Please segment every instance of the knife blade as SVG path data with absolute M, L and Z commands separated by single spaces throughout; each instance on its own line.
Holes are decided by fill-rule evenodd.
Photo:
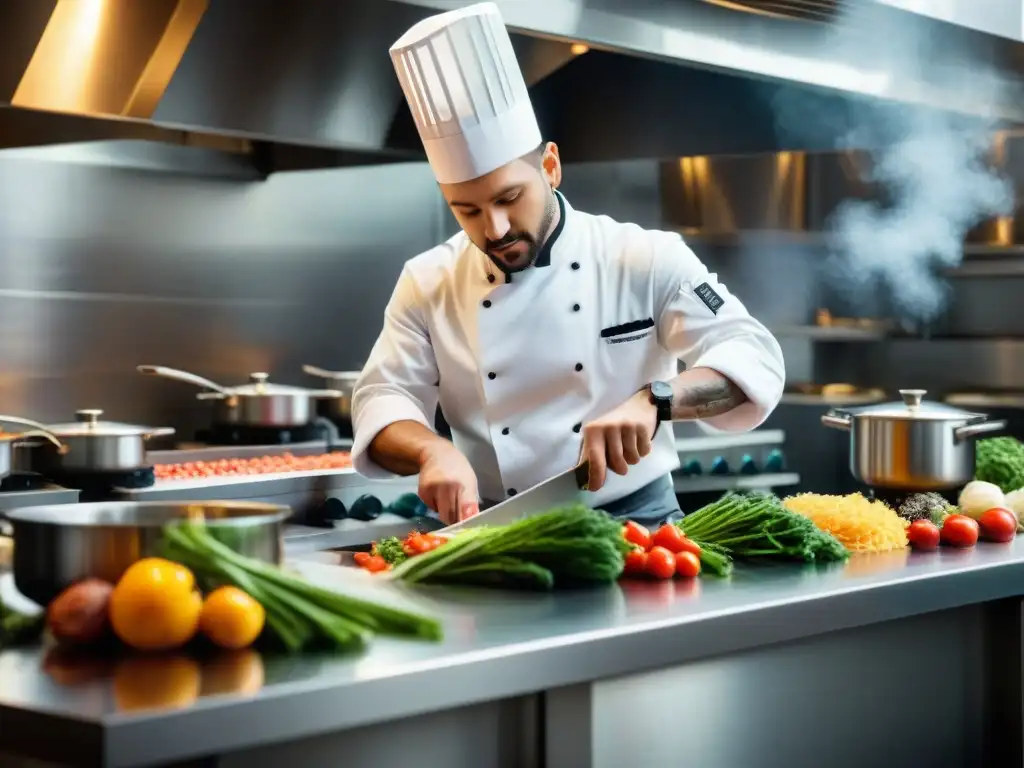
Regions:
M 483 525 L 501 525 L 546 512 L 555 507 L 583 499 L 591 493 L 587 490 L 589 471 L 589 462 L 585 462 L 544 481 L 498 504 L 475 516 L 437 531 L 441 534 L 453 533 L 463 529 Z

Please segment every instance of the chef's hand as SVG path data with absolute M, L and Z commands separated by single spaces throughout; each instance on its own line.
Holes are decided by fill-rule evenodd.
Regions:
M 581 460 L 589 460 L 589 491 L 598 491 L 605 483 L 607 470 L 625 476 L 630 465 L 634 465 L 651 452 L 651 442 L 657 423 L 657 411 L 646 392 L 641 391 L 609 413 L 583 427 L 583 444 Z
M 438 440 L 425 449 L 420 459 L 418 494 L 427 507 L 435 511 L 444 523 L 450 525 L 479 513 L 479 499 L 476 476 L 468 461 L 452 443 Z

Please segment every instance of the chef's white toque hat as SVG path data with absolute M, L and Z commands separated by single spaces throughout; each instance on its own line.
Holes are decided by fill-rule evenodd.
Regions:
M 541 135 L 524 80 L 500 12 L 494 3 L 486 2 L 430 17 L 413 26 L 391 47 L 390 54 L 436 178 L 441 183 L 457 183 L 478 178 L 540 147 Z

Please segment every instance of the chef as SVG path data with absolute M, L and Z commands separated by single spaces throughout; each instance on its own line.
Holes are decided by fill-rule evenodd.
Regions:
M 578 211 L 557 191 L 563 175 L 556 144 L 544 143 L 506 28 L 494 3 L 483 3 L 428 18 L 413 27 L 391 47 L 391 56 L 441 192 L 463 231 L 406 263 L 384 313 L 383 326 L 353 393 L 354 465 L 363 476 L 377 479 L 418 474 L 419 496 L 448 523 L 466 518 L 587 459 L 592 506 L 653 525 L 680 513 L 670 475 L 679 464 L 670 421 L 698 419 L 720 431 L 739 432 L 758 427 L 778 404 L 784 385 L 784 362 L 777 341 L 707 269 L 676 233 L 653 231 Z M 437 403 L 452 429 L 453 443 L 439 436 L 432 428 Z

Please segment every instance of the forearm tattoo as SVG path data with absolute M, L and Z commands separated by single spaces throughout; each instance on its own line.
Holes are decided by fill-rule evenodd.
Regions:
M 709 418 L 728 412 L 747 401 L 745 393 L 737 386 L 725 378 L 696 383 L 677 383 L 672 410 L 672 420 L 681 420 Z

